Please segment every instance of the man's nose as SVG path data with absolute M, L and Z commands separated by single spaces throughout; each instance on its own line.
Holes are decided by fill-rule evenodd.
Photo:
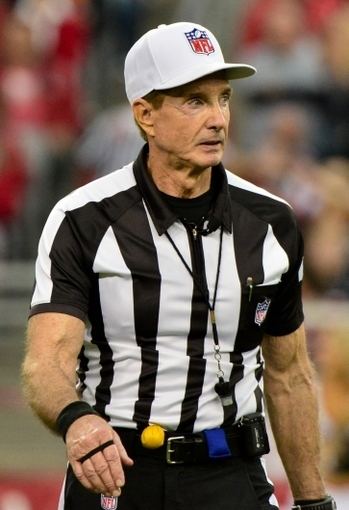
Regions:
M 227 113 L 227 108 L 222 106 L 219 102 L 212 104 L 209 108 L 209 113 L 207 121 L 207 127 L 211 129 L 223 129 L 227 124 L 229 116 L 229 113 Z

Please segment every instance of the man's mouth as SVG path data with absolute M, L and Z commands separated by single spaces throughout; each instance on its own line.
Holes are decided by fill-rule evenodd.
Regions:
M 223 141 L 221 140 L 207 140 L 209 141 L 204 141 L 200 143 L 200 145 L 204 145 L 215 146 L 222 145 Z

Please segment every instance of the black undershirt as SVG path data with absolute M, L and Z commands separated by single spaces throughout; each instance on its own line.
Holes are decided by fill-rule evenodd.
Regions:
M 185 223 L 200 225 L 208 217 L 214 195 L 214 192 L 211 187 L 206 193 L 194 198 L 182 198 L 176 197 L 160 192 L 161 196 L 171 210 Z

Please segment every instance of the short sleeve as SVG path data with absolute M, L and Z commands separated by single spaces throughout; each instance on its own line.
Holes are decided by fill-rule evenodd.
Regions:
M 302 324 L 304 317 L 302 299 L 303 258 L 304 254 L 304 246 L 302 236 L 297 226 L 295 231 L 289 251 L 290 265 L 288 270 L 282 277 L 275 296 L 272 302 L 264 327 L 264 331 L 268 334 L 274 336 L 281 336 L 289 334 L 296 330 Z
M 91 286 L 91 272 L 78 231 L 68 213 L 56 206 L 51 213 L 44 228 L 39 242 L 38 255 L 35 268 L 35 282 L 29 315 L 45 312 L 58 312 L 70 314 L 84 320 L 87 314 L 89 297 Z

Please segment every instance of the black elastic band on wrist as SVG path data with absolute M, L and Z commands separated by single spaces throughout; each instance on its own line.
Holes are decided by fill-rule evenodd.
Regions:
M 98 414 L 88 403 L 81 401 L 74 401 L 66 406 L 60 413 L 56 421 L 56 428 L 58 432 L 63 438 L 64 442 L 69 426 L 75 421 L 79 418 L 85 415 L 93 414 L 98 415 Z

